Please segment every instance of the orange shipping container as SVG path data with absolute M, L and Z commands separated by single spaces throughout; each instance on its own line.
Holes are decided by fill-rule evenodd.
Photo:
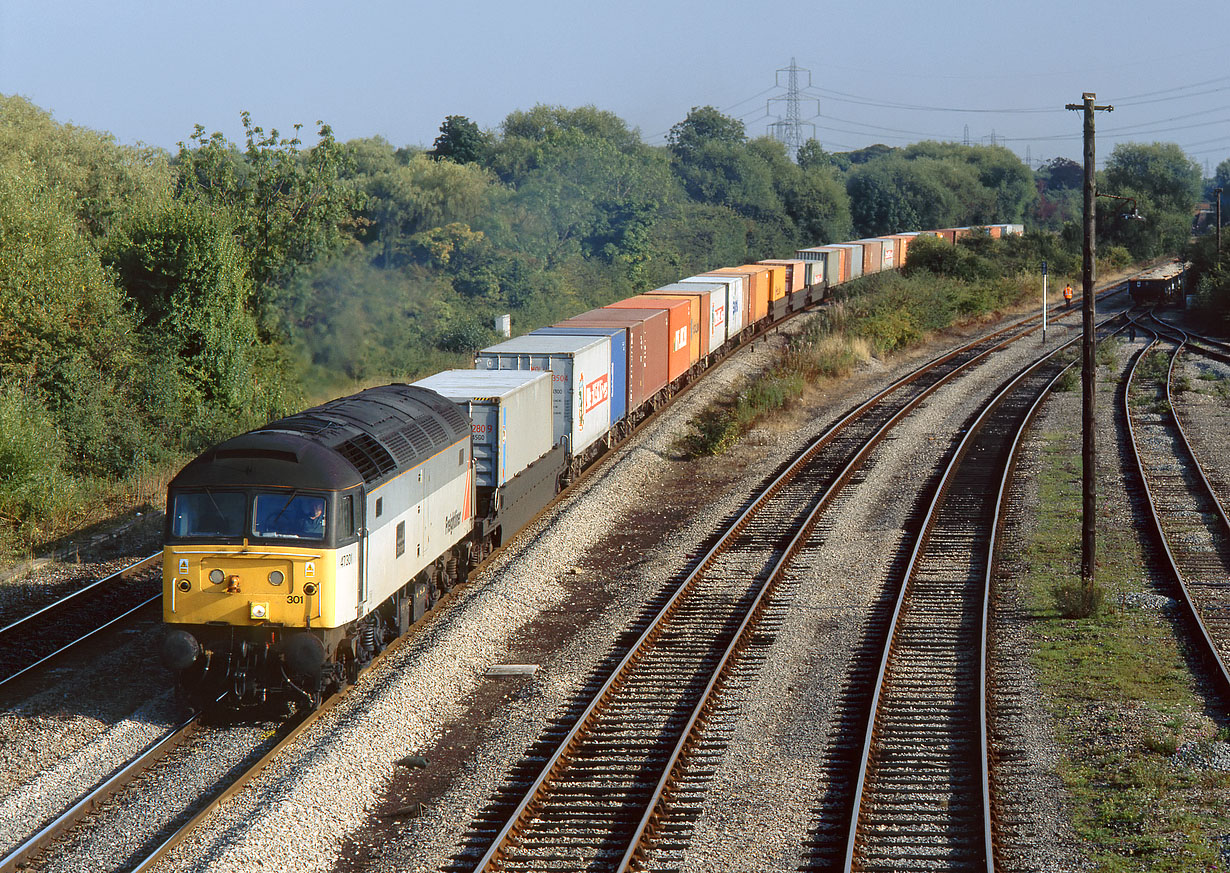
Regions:
M 909 245 L 914 240 L 915 236 L 911 234 L 894 234 L 890 236 L 895 242 L 895 253 L 894 268 L 899 269 L 903 267 L 907 263 Z
M 883 240 L 878 238 L 869 238 L 856 241 L 863 249 L 863 266 L 862 271 L 863 275 L 870 275 L 881 271 L 883 267 Z
M 797 259 L 767 259 L 757 263 L 774 266 L 780 265 L 785 267 L 786 293 L 791 294 L 804 288 L 806 284 L 805 262 Z
M 661 289 L 655 289 L 643 295 L 658 298 L 685 300 L 689 303 L 690 325 L 690 343 L 692 347 L 691 355 L 693 362 L 698 361 L 704 352 L 709 346 L 709 320 L 702 317 L 703 304 L 699 293 L 695 295 L 677 291 L 669 291 Z
M 692 354 L 693 345 L 691 341 L 691 308 L 687 300 L 642 295 L 609 304 L 606 308 L 668 310 L 669 328 L 667 356 L 668 364 L 668 378 L 672 382 L 687 372 L 693 363 L 699 359 L 699 354 L 694 358 Z
M 760 264 L 750 264 L 741 267 L 745 269 L 766 269 L 770 272 L 769 285 L 769 301 L 774 302 L 784 297 L 786 293 L 786 285 L 785 268 L 779 265 L 773 266 L 767 266 Z
M 754 325 L 768 317 L 769 312 L 770 268 L 765 266 L 749 265 L 744 267 L 722 268 L 709 272 L 719 274 L 732 274 L 744 276 L 746 307 L 746 311 L 749 315 L 748 324 Z

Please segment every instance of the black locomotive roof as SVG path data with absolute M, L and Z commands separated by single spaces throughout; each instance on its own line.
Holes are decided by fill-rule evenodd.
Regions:
M 223 442 L 191 462 L 170 484 L 174 487 L 277 485 L 308 489 L 339 490 L 365 483 L 371 487 L 419 464 L 444 449 L 470 436 L 470 420 L 456 404 L 428 388 L 399 384 L 377 387 L 309 409 Z

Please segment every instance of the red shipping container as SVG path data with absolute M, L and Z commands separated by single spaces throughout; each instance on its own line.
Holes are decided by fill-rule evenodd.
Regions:
M 699 359 L 699 343 L 693 344 L 691 338 L 691 306 L 689 300 L 665 298 L 648 295 L 641 295 L 607 305 L 609 309 L 643 309 L 664 310 L 668 312 L 669 331 L 667 351 L 668 363 L 668 379 L 672 382 L 686 373 Z M 697 350 L 693 358 L 693 348 Z
M 646 292 L 646 296 L 659 297 L 670 299 L 683 299 L 688 301 L 690 316 L 690 341 L 693 347 L 692 355 L 694 360 L 699 360 L 707 351 L 710 342 L 708 318 L 702 317 L 702 311 L 705 307 L 699 293 L 695 294 L 678 291 L 669 291 L 661 288 Z
M 629 410 L 636 409 L 667 385 L 668 380 L 669 315 L 665 309 L 615 309 L 599 308 L 560 322 L 558 326 L 595 327 L 625 327 L 627 331 L 629 362 L 628 366 Z

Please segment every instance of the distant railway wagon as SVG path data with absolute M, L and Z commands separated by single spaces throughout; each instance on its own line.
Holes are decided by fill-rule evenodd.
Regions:
M 1182 302 L 1185 291 L 1186 270 L 1190 267 L 1190 263 L 1176 262 L 1156 267 L 1130 280 L 1128 284 L 1131 297 L 1134 303 L 1142 305 L 1156 305 Z
M 426 613 L 443 593 L 525 526 L 585 467 L 727 354 L 797 312 L 824 301 L 833 288 L 856 277 L 901 267 L 916 236 L 929 234 L 951 241 L 973 233 L 1021 233 L 1019 224 L 898 234 L 800 249 L 785 257 L 701 272 L 479 351 L 470 370 L 447 370 L 409 385 L 386 385 L 326 403 L 228 440 L 192 460 L 169 484 L 164 554 L 164 662 L 194 698 L 236 709 L 271 701 L 311 708 L 330 691 L 352 681 L 380 650 Z M 1183 265 L 1172 265 L 1138 281 L 1132 295 L 1169 299 L 1181 292 Z

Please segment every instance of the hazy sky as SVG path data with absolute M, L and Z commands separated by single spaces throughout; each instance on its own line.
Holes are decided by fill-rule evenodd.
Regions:
M 1089 90 L 1116 110 L 1097 116 L 1099 165 L 1118 141 L 1177 142 L 1203 167 L 1230 158 L 1230 75 L 1219 42 L 1230 29 L 1230 4 L 1223 0 L 1036 0 L 1032 2 L 882 0 L 876 3 L 631 0 L 604 2 L 326 0 L 0 0 L 0 93 L 24 96 L 62 121 L 112 133 L 120 141 L 174 149 L 198 124 L 241 142 L 240 111 L 249 110 L 255 123 L 285 133 L 302 122 L 311 145 L 318 118 L 330 124 L 342 140 L 379 135 L 395 145 L 430 146 L 445 115 L 466 115 L 484 128 L 496 128 L 509 112 L 543 103 L 574 107 L 589 104 L 617 113 L 654 145 L 694 106 L 712 105 L 745 121 L 749 135 L 765 134 L 771 113 L 786 116 L 786 67 L 796 59 L 805 93 L 798 109 L 826 149 L 840 151 L 880 142 L 895 146 L 930 138 L 987 143 L 992 136 L 1035 163 L 1058 155 L 1080 160 L 1081 114 L 1063 110 Z

